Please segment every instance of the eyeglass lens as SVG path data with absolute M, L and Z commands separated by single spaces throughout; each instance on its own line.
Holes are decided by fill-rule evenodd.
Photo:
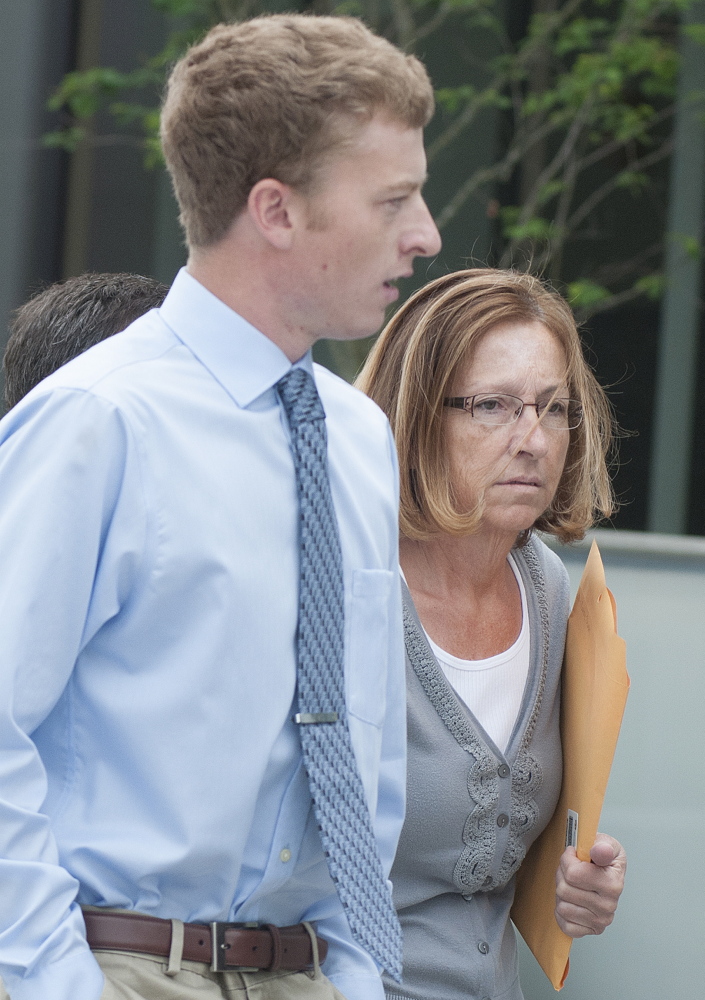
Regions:
M 478 422 L 495 425 L 511 423 L 518 419 L 525 404 L 535 407 L 538 415 L 546 428 L 557 429 L 573 429 L 581 423 L 582 411 L 579 401 L 564 399 L 550 399 L 534 404 L 526 404 L 518 397 L 505 394 L 482 394 L 468 398 L 466 406 Z

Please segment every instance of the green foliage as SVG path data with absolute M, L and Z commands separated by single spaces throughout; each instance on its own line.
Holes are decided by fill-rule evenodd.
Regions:
M 700 260 L 702 255 L 702 249 L 700 241 L 696 238 L 687 234 L 679 233 L 670 233 L 671 240 L 682 248 L 686 256 L 693 260 Z
M 450 114 L 454 114 L 467 105 L 477 95 L 477 89 L 471 85 L 462 85 L 464 86 L 449 88 L 440 88 L 436 90 L 436 99 L 439 107 Z
M 649 300 L 656 301 L 662 297 L 665 287 L 665 277 L 661 274 L 656 273 L 642 277 L 637 280 L 634 287 L 638 292 L 644 294 Z
M 629 190 L 633 195 L 637 195 L 642 192 L 649 186 L 650 180 L 648 174 L 636 171 L 624 170 L 615 179 L 616 187 L 623 188 Z
M 546 239 L 551 235 L 552 223 L 548 220 L 536 215 L 523 219 L 521 208 L 517 206 L 505 206 L 500 212 L 503 223 L 503 233 L 508 239 L 521 240 L 537 240 Z
M 639 296 L 656 299 L 664 288 L 660 268 L 664 240 L 653 253 L 577 271 L 570 249 L 610 226 L 610 206 L 648 194 L 670 153 L 673 106 L 678 76 L 678 18 L 691 0 L 559 0 L 556 9 L 532 14 L 524 37 L 514 41 L 508 35 L 504 0 L 145 0 L 165 16 L 165 45 L 129 74 L 105 66 L 67 74 L 49 104 L 63 115 L 63 128 L 45 137 L 45 143 L 72 151 L 83 142 L 120 141 L 140 144 L 147 166 L 160 162 L 158 98 L 169 66 L 213 24 L 283 9 L 360 16 L 377 31 L 411 52 L 448 51 L 457 83 L 438 88 L 436 134 L 429 150 L 429 163 L 447 149 L 453 154 L 472 141 L 477 115 L 490 112 L 501 118 L 503 140 L 494 162 L 463 178 L 436 215 L 441 230 L 474 198 L 497 207 L 497 263 L 504 266 L 523 260 L 565 289 L 581 317 Z M 693 24 L 684 29 L 692 40 L 705 46 L 705 24 Z M 700 246 L 683 246 L 687 254 L 700 254 Z
M 705 25 L 699 24 L 694 25 L 689 25 L 684 27 L 684 33 L 699 45 L 705 46 Z
M 86 130 L 79 126 L 72 126 L 62 129 L 47 133 L 42 138 L 42 144 L 48 148 L 57 148 L 62 149 L 70 153 L 75 151 L 86 138 Z
M 599 41 L 599 37 L 604 35 L 609 31 L 610 23 L 604 18 L 594 18 L 576 17 L 574 21 L 569 22 L 557 35 L 553 48 L 555 55 L 559 57 L 568 55 L 578 51 L 590 51 Z
M 608 289 L 589 280 L 584 279 L 568 283 L 566 294 L 569 302 L 574 310 L 582 310 L 589 309 L 609 298 L 610 293 Z

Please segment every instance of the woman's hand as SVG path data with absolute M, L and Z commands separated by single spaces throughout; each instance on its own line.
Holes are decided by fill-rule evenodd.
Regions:
M 574 847 L 565 848 L 556 877 L 556 901 L 555 916 L 561 930 L 570 937 L 575 938 L 591 934 L 600 934 L 612 922 L 623 887 L 626 868 L 626 855 L 624 849 L 614 838 L 599 833 L 591 851 L 591 862 L 579 861 Z

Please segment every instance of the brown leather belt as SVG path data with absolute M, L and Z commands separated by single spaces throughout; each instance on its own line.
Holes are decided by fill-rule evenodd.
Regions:
M 311 938 L 303 924 L 285 927 L 268 924 L 215 922 L 209 925 L 185 923 L 182 958 L 189 960 L 208 963 L 213 971 L 249 971 L 274 970 L 303 971 L 313 967 L 314 959 Z M 106 912 L 87 910 L 83 913 L 88 944 L 94 950 L 134 951 L 167 958 L 171 951 L 172 921 L 139 914 Z M 327 954 L 327 942 L 316 937 L 320 963 Z

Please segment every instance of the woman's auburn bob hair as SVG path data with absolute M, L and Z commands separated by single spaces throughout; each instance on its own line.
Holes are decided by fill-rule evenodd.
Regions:
M 569 396 L 581 401 L 583 422 L 571 432 L 564 470 L 552 503 L 532 527 L 566 542 L 579 539 L 598 520 L 610 516 L 615 508 L 607 461 L 613 444 L 615 426 L 610 402 L 585 360 L 574 317 L 566 301 L 537 277 L 512 271 L 481 268 L 458 271 L 432 281 L 409 298 L 383 330 L 372 349 L 355 384 L 385 411 L 394 433 L 400 464 L 400 532 L 409 539 L 428 539 L 439 532 L 455 535 L 474 533 L 482 520 L 483 498 L 479 495 L 473 511 L 459 510 L 454 497 L 444 436 L 444 398 L 451 395 L 460 369 L 471 361 L 477 342 L 494 327 L 508 323 L 541 323 L 561 342 L 566 355 Z

